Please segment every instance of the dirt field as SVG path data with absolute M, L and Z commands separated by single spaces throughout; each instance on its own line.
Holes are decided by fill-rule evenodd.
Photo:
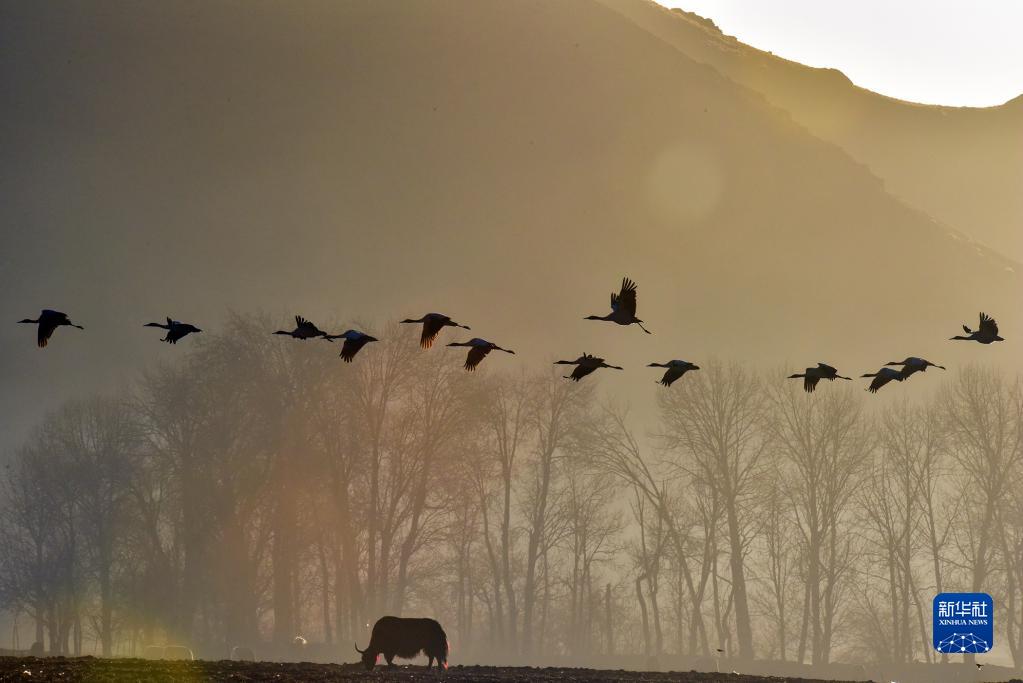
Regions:
M 36 658 L 0 657 L 0 681 L 128 681 L 148 683 L 170 683 L 212 680 L 235 681 L 273 681 L 277 683 L 295 681 L 377 681 L 381 682 L 398 681 L 407 683 L 438 678 L 437 672 L 428 673 L 421 667 L 402 667 L 392 670 L 378 667 L 372 674 L 352 665 L 340 665 L 305 663 L 253 663 L 226 661 L 171 662 L 134 659 L 62 658 Z M 579 669 L 506 667 L 471 667 L 453 666 L 442 676 L 445 683 L 476 681 L 499 683 L 542 681 L 574 683 L 651 682 L 682 681 L 688 683 L 747 683 L 788 682 L 819 683 L 814 679 L 780 678 L 694 672 L 652 673 Z

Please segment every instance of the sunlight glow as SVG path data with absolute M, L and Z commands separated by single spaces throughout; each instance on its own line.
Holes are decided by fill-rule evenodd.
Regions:
M 1023 94 L 1023 41 L 1018 40 L 1018 27 L 1023 24 L 1023 2 L 988 0 L 964 3 L 947 0 L 902 0 L 896 3 L 874 0 L 855 2 L 815 2 L 811 0 L 779 0 L 769 3 L 752 0 L 658 0 L 662 5 L 681 8 L 713 20 L 725 32 L 752 46 L 804 64 L 841 70 L 857 85 L 889 96 L 915 102 L 956 106 L 995 106 Z

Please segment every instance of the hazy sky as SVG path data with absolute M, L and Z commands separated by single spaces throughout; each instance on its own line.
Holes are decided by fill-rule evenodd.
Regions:
M 807 65 L 838 68 L 862 87 L 905 100 L 959 106 L 991 106 L 1023 94 L 1023 41 L 1019 40 L 1019 29 L 1023 22 L 1023 3 L 1019 0 L 972 0 L 966 3 L 949 0 L 865 0 L 848 1 L 792 0 L 657 0 L 668 7 L 679 7 L 712 19 L 726 33 L 756 47 Z

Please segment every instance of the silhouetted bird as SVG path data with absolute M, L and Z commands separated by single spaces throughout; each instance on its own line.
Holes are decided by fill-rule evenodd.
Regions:
M 512 350 L 503 348 L 489 341 L 479 338 L 474 338 L 466 342 L 458 342 L 446 344 L 450 347 L 470 347 L 464 366 L 467 371 L 474 371 L 478 365 L 493 350 L 503 351 L 510 354 L 516 353 Z
M 620 292 L 611 294 L 611 313 L 605 316 L 590 315 L 583 319 L 588 320 L 598 320 L 614 322 L 620 325 L 637 324 L 644 332 L 651 334 L 642 324 L 643 321 L 636 317 L 637 303 L 637 285 L 628 278 L 623 278 Z
M 339 356 L 346 362 L 352 362 L 354 357 L 367 343 L 379 341 L 377 338 L 357 330 L 350 329 L 339 335 L 324 335 L 324 339 L 331 341 L 338 339 L 345 339 Z
M 651 367 L 668 368 L 662 378 L 658 383 L 668 387 L 674 382 L 679 379 L 687 372 L 691 370 L 700 370 L 699 366 L 684 360 L 679 360 L 675 359 L 665 363 L 651 363 L 646 367 Z
M 608 368 L 622 370 L 622 367 L 606 364 L 603 358 L 596 357 L 585 353 L 574 361 L 564 360 L 559 360 L 553 364 L 577 365 L 570 376 L 563 376 L 574 381 L 578 381 L 600 368 Z
M 295 316 L 296 326 L 294 330 L 290 331 L 278 330 L 272 334 L 290 336 L 297 339 L 306 339 L 320 337 L 325 337 L 326 333 L 318 328 L 314 323 L 300 316 Z
M 903 366 L 901 373 L 905 380 L 917 372 L 923 372 L 929 367 L 936 367 L 945 371 L 945 367 L 933 363 L 927 360 L 917 357 L 909 357 L 900 362 L 892 362 L 886 363 L 886 366 Z
M 191 333 L 198 333 L 203 331 L 191 324 L 173 320 L 168 316 L 166 324 L 156 323 L 148 323 L 143 326 L 156 327 L 167 330 L 167 334 L 161 341 L 175 344 L 179 340 Z
M 892 381 L 902 382 L 905 378 L 901 372 L 888 367 L 883 367 L 875 373 L 863 374 L 862 378 L 870 377 L 874 378 L 867 390 L 872 393 L 876 393 L 883 386 Z
M 62 326 L 70 326 L 84 330 L 84 327 L 73 323 L 65 313 L 48 309 L 43 309 L 40 314 L 38 319 L 24 319 L 17 322 L 22 323 L 38 324 L 37 335 L 37 345 L 41 348 L 47 346 L 49 339 L 57 327 Z
M 804 378 L 804 390 L 808 393 L 814 392 L 818 383 L 822 379 L 826 379 L 830 381 L 837 379 L 851 380 L 853 378 L 842 376 L 837 374 L 837 369 L 829 365 L 822 363 L 818 363 L 817 367 L 808 367 L 803 374 L 792 374 L 788 378 Z
M 962 326 L 964 330 L 969 336 L 964 336 L 958 335 L 949 339 L 953 340 L 969 340 L 976 341 L 983 344 L 989 344 L 996 341 L 1005 341 L 998 333 L 998 327 L 996 321 L 985 313 L 981 312 L 979 319 L 979 328 L 973 331 L 966 325 Z
M 431 347 L 435 339 L 441 330 L 446 326 L 458 327 L 470 330 L 469 326 L 460 324 L 452 320 L 449 316 L 437 313 L 429 313 L 418 319 L 405 319 L 400 322 L 404 324 L 411 323 L 422 323 L 423 327 L 420 344 L 422 348 L 426 349 Z

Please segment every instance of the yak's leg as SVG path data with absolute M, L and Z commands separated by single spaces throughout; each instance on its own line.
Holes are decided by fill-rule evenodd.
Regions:
M 385 659 L 389 668 L 394 668 L 397 666 L 393 662 L 394 656 L 395 658 L 395 653 L 385 653 Z

